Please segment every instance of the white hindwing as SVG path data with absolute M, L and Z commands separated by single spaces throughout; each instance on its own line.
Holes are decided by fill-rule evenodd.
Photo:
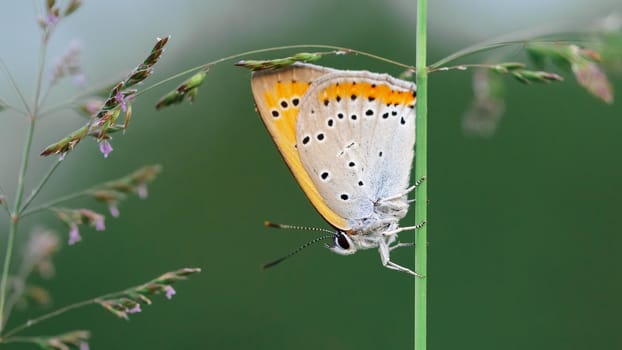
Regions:
M 375 86 L 387 85 L 393 91 L 414 92 L 414 84 L 385 75 L 361 71 L 341 71 L 327 74 L 314 81 L 302 99 L 296 129 L 296 141 L 301 160 L 320 194 L 332 210 L 356 226 L 364 219 L 393 217 L 398 222 L 406 213 L 375 213 L 376 204 L 387 198 L 403 194 L 408 186 L 414 153 L 415 131 L 415 112 L 413 107 L 397 103 L 388 105 L 379 98 L 371 98 L 363 91 L 356 96 L 341 96 L 328 100 L 324 99 L 327 89 L 344 84 L 364 84 Z M 396 199 L 407 206 L 405 196 Z

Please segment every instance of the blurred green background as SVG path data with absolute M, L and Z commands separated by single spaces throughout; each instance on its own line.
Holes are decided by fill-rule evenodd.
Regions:
M 92 140 L 84 141 L 64 162 L 42 193 L 39 202 L 125 174 L 145 164 L 162 163 L 164 171 L 150 187 L 150 198 L 144 202 L 134 197 L 120 205 L 121 217 L 108 219 L 105 233 L 82 229 L 83 241 L 71 247 L 65 245 L 55 260 L 57 276 L 44 284 L 53 296 L 53 305 L 15 311 L 10 322 L 14 326 L 33 316 L 73 302 L 147 281 L 166 271 L 188 266 L 202 267 L 203 273 L 175 286 L 178 293 L 170 302 L 162 297 L 126 322 L 95 306 L 75 311 L 31 329 L 24 334 L 56 334 L 75 329 L 92 330 L 91 349 L 405 349 L 413 347 L 413 278 L 383 268 L 374 249 L 343 258 L 317 246 L 266 272 L 258 267 L 315 237 L 313 233 L 270 230 L 262 227 L 263 220 L 321 227 L 328 227 L 303 196 L 253 109 L 248 71 L 226 65 L 214 67 L 195 102 L 155 113 L 153 106 L 159 96 L 175 86 L 177 81 L 138 98 L 129 131 L 113 139 L 114 152 L 105 160 Z M 467 137 L 461 129 L 461 117 L 470 104 L 471 72 L 448 72 L 430 76 L 429 261 L 429 349 L 622 349 L 620 326 L 622 303 L 620 208 L 622 200 L 622 118 L 622 104 L 606 105 L 579 88 L 571 76 L 562 84 L 527 86 L 508 80 L 507 112 L 494 136 L 487 138 Z M 379 54 L 399 61 L 414 63 L 415 2 L 406 0 L 349 2 L 264 0 L 256 1 L 87 1 L 79 11 L 60 24 L 50 46 L 49 61 L 53 62 L 74 38 L 83 44 L 83 68 L 92 85 L 122 76 L 144 58 L 157 36 L 173 35 L 166 52 L 146 86 L 185 69 L 233 53 L 272 46 L 306 43 L 341 45 Z M 431 62 L 470 44 L 508 32 L 563 21 L 580 27 L 588 20 L 622 9 L 620 1 L 507 1 L 430 1 L 430 58 Z M 0 17 L 0 55 L 30 97 L 36 69 L 38 37 L 33 1 L 3 1 Z M 0 115 L 0 183 L 12 197 L 26 121 L 6 111 Z M 36 132 L 28 186 L 35 184 L 54 159 L 41 159 L 36 152 L 81 125 L 84 120 L 69 110 L 42 119 Z M 400 74 L 398 68 L 362 57 L 343 56 L 326 58 L 321 65 Z M 32 228 L 43 225 L 58 230 L 64 242 L 68 229 L 49 213 L 24 220 L 18 239 L 18 252 Z M 67 100 L 76 91 L 69 82 L 49 97 L 50 105 Z M 413 252 L 405 249 L 394 253 L 395 262 L 413 267 Z M 2 99 L 18 101 L 4 76 L 0 88 Z M 0 213 L 1 248 L 4 253 L 8 217 Z M 106 213 L 105 206 L 77 200 L 71 206 L 89 206 Z M 617 76 L 615 99 L 621 100 L 622 79 Z M 518 49 L 508 60 L 523 59 Z M 403 223 L 414 224 L 412 213 Z M 413 241 L 408 231 L 400 238 Z M 278 53 L 255 58 L 283 56 Z

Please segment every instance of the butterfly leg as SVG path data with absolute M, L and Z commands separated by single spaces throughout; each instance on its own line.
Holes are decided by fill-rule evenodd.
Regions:
M 379 246 L 379 251 L 381 259 L 382 264 L 387 268 L 407 273 L 416 277 L 425 277 L 409 269 L 400 265 L 393 263 L 390 259 L 390 249 L 387 244 L 381 243 Z
M 401 198 L 402 196 L 406 195 L 414 190 L 425 180 L 425 176 L 421 176 L 412 186 L 409 187 L 403 192 L 399 194 L 385 198 L 382 199 L 383 202 L 389 201 Z
M 395 249 L 402 247 L 411 247 L 415 245 L 415 243 L 411 242 L 402 243 L 398 242 L 398 243 L 394 245 L 389 247 L 389 251 L 393 251 Z
M 422 227 L 426 224 L 426 221 L 421 222 L 421 223 L 414 226 L 399 227 L 396 229 L 388 231 L 386 231 L 382 233 L 384 236 L 389 236 L 394 235 L 400 232 L 414 230 L 416 230 Z

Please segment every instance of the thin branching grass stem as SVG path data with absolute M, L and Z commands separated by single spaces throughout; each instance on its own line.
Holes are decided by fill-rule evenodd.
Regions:
M 83 190 L 65 195 L 35 207 L 28 210 L 22 211 L 21 218 L 32 215 L 39 212 L 50 209 L 57 205 L 67 201 L 83 197 L 89 195 L 91 190 L 87 189 L 88 190 Z
M 417 0 L 416 66 L 416 77 L 417 91 L 416 116 L 415 179 L 427 178 L 427 78 L 428 74 L 426 65 L 427 47 L 427 0 Z M 417 230 L 415 252 L 415 264 L 416 272 L 425 277 L 415 278 L 414 344 L 416 350 L 425 350 L 427 345 L 427 234 L 428 223 Z M 417 222 L 427 222 L 427 184 L 429 180 L 425 179 L 416 190 L 415 217 Z
M 256 54 L 279 51 L 298 49 L 323 49 L 347 52 L 352 54 L 364 56 L 408 69 L 413 68 L 403 63 L 382 57 L 371 53 L 339 46 L 312 44 L 300 44 L 298 45 L 289 45 L 252 50 L 234 54 L 193 67 L 168 77 L 141 90 L 134 96 L 137 97 L 149 91 L 170 81 L 200 70 L 218 64 Z M 73 106 L 78 106 L 77 101 L 83 98 L 87 97 L 95 92 L 100 90 L 100 88 L 90 90 L 75 97 L 70 101 L 65 102 L 49 107 L 40 114 L 45 115 Z
M 104 300 L 122 296 L 133 291 L 141 285 L 131 287 L 120 291 L 116 291 L 78 302 L 62 307 L 53 311 L 30 320 L 8 331 L 0 337 L 0 343 L 8 342 L 12 339 L 15 339 L 12 336 L 26 329 L 49 319 L 54 318 L 67 312 L 75 309 L 94 304 L 97 304 Z
M 406 64 L 367 52 L 338 46 L 313 44 L 301 44 L 297 45 L 289 45 L 252 50 L 234 54 L 190 68 L 166 78 L 141 90 L 134 96 L 137 97 L 149 91 L 170 81 L 200 70 L 221 63 L 237 59 L 256 54 L 279 51 L 298 49 L 323 49 L 347 52 L 352 54 L 359 55 L 382 61 L 407 69 L 413 68 Z M 110 84 L 104 85 L 95 89 L 91 89 L 73 98 L 72 100 L 49 107 L 40 113 L 43 116 L 67 108 L 74 107 L 79 105 L 78 100 L 85 98 L 107 86 L 112 85 L 112 81 Z
M 290 45 L 266 48 L 242 52 L 221 58 L 196 67 L 191 68 L 160 81 L 140 91 L 136 96 L 140 95 L 169 81 L 199 70 L 207 66 L 210 66 L 255 54 L 278 51 L 297 49 L 324 49 L 347 52 L 352 54 L 364 56 L 389 63 L 395 65 L 408 69 L 412 67 L 397 61 L 393 60 L 367 52 L 357 50 L 344 47 L 328 45 L 308 44 L 300 44 L 298 45 Z
M 15 91 L 23 105 L 24 109 L 23 113 L 30 115 L 32 114 L 29 106 L 25 98 L 13 76 L 7 66 L 5 62 L 0 58 L 0 66 L 6 75 L 12 87 Z M 22 112 L 21 109 L 20 112 Z
M 441 66 L 454 61 L 460 58 L 472 55 L 478 53 L 508 46 L 523 46 L 533 41 L 533 38 L 540 36 L 536 35 L 529 36 L 524 33 L 520 32 L 502 36 L 482 43 L 478 43 L 464 48 L 449 55 L 427 66 L 433 71 L 438 71 Z M 537 40 L 540 42 L 571 43 L 575 43 L 585 41 L 580 39 L 571 40 L 567 39 L 541 37 Z M 508 38 L 519 36 L 527 39 L 508 40 Z M 576 35 L 589 33 L 589 31 L 584 32 L 575 33 Z M 539 35 L 546 35 L 546 32 L 542 31 Z M 574 33 L 565 33 L 569 35 Z M 552 32 L 547 34 L 552 35 Z
M 39 100 L 43 79 L 43 74 L 45 67 L 45 60 L 47 49 L 47 40 L 43 40 L 40 51 L 38 70 L 35 86 L 35 93 L 32 112 L 29 119 L 29 124 L 26 138 L 23 150 L 21 166 L 19 171 L 17 187 L 14 206 L 11 216 L 9 227 L 9 231 L 6 248 L 0 283 L 0 333 L 1 335 L 5 325 L 5 306 L 8 289 L 8 278 L 14 243 L 20 217 L 20 210 L 24 193 L 25 183 L 25 178 L 28 170 L 29 156 L 33 140 L 39 106 Z M 25 109 L 29 111 L 28 105 L 15 83 L 14 87 L 23 100 Z
M 0 337 L 0 343 L 5 343 L 3 344 L 12 343 L 26 343 L 37 344 L 37 345 L 40 343 L 41 339 L 40 337 L 13 337 L 9 339 L 4 339 Z
M 83 307 L 88 305 L 95 304 L 102 298 L 95 298 L 86 300 L 66 306 L 43 315 L 34 319 L 29 320 L 25 323 L 12 329 L 0 338 L 0 343 L 9 341 L 12 339 L 11 336 L 27 328 L 35 325 L 46 320 L 50 319 L 77 308 Z M 118 292 L 116 293 L 112 293 L 102 297 L 112 297 L 121 293 Z
M 38 68 L 38 72 L 35 85 L 35 94 L 33 103 L 34 109 L 33 114 L 33 118 L 37 118 L 40 105 L 40 96 L 42 89 L 43 75 L 45 68 L 45 61 L 47 49 L 47 40 L 43 40 L 40 50 L 39 64 Z
M 17 228 L 17 224 L 11 220 L 6 248 L 4 263 L 3 262 L 2 278 L 0 282 L 0 333 L 4 328 L 4 308 L 6 297 L 7 292 L 8 276 L 13 245 L 14 244 L 15 232 Z
M 59 158 L 50 168 L 41 181 L 33 190 L 22 206 L 19 210 L 20 217 L 24 211 L 36 197 L 41 190 L 57 168 L 60 164 L 62 162 L 62 158 Z
M 7 296 L 7 300 L 5 306 L 3 318 L 5 323 L 8 323 L 9 318 L 11 314 L 13 307 L 22 299 L 24 290 L 27 287 L 25 283 L 17 283 L 13 285 L 14 290 Z M 19 281 L 25 281 L 37 265 L 37 261 L 29 259 L 23 259 L 17 273 L 16 273 L 14 278 Z
M 8 238 L 6 247 L 5 256 L 0 284 L 0 333 L 4 327 L 4 310 L 6 298 L 8 290 L 8 277 L 10 270 L 10 266 L 14 242 L 19 220 L 19 210 L 20 208 L 24 190 L 24 180 L 28 166 L 28 160 L 35 127 L 35 119 L 31 118 L 29 126 L 27 136 L 22 157 L 22 163 L 18 177 L 18 184 L 15 202 L 10 221 Z

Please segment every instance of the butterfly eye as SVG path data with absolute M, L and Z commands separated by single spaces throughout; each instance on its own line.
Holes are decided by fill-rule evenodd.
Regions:
M 338 232 L 336 236 L 335 237 L 335 245 L 336 245 L 345 250 L 348 250 L 350 247 L 348 240 L 343 232 Z

